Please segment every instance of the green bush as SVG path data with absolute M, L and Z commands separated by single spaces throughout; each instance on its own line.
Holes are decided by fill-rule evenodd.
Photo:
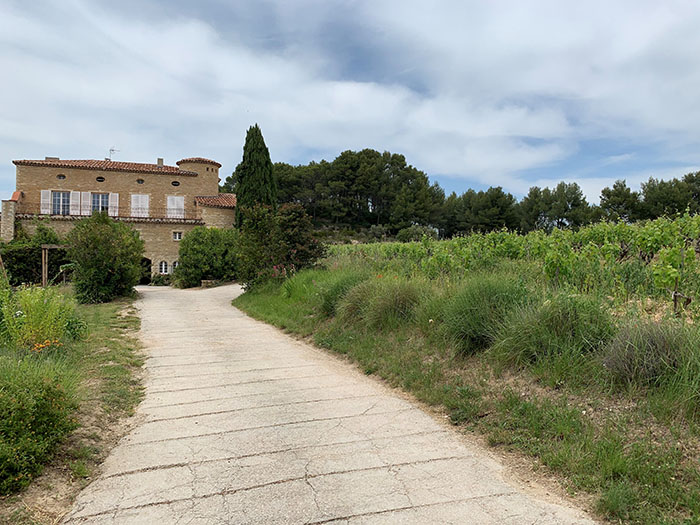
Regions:
M 489 275 L 485 274 L 475 274 L 467 277 L 462 286 L 448 302 L 445 306 L 444 317 L 445 327 L 448 334 L 455 342 L 461 354 L 471 354 L 482 350 L 489 346 L 493 340 L 495 327 L 505 316 L 512 309 L 525 303 L 528 297 L 527 289 L 523 281 L 513 276 L 500 274 Z
M 43 465 L 51 456 L 60 440 L 76 426 L 73 414 L 76 408 L 76 378 L 65 365 L 60 362 L 33 358 L 18 360 L 0 356 L 0 494 L 4 495 L 23 488 L 41 471 Z
M 433 228 L 421 225 L 413 225 L 406 228 L 399 230 L 396 236 L 396 240 L 399 242 L 410 242 L 422 240 L 424 236 L 434 239 L 437 239 L 437 231 Z
M 75 264 L 73 280 L 77 299 L 84 303 L 108 302 L 117 297 L 132 294 L 134 286 L 138 283 L 141 276 L 141 262 L 144 250 L 144 243 L 136 230 L 124 223 L 115 221 L 108 217 L 106 213 L 97 213 L 78 222 L 73 230 L 68 234 L 67 241 L 69 246 L 68 255 Z
M 0 306 L 3 318 L 1 333 L 6 344 L 11 347 L 22 350 L 43 351 L 63 345 L 67 339 L 75 339 L 81 337 L 86 329 L 84 321 L 78 318 L 74 303 L 61 294 L 56 288 L 26 287 L 4 297 Z
M 180 242 L 178 264 L 173 274 L 174 283 L 178 286 L 183 288 L 199 286 L 202 280 L 233 280 L 236 276 L 238 232 L 230 228 L 222 229 L 199 226 L 186 233 Z
M 311 221 L 301 205 L 293 204 L 285 204 L 276 211 L 268 206 L 256 206 L 243 210 L 243 220 L 238 247 L 239 265 L 239 278 L 246 288 L 267 280 L 277 278 L 285 278 L 292 275 L 297 271 L 311 266 L 325 254 L 325 248 L 314 238 Z
M 61 244 L 61 240 L 54 230 L 42 224 L 38 224 L 34 235 L 19 235 L 11 242 L 0 245 L 0 252 L 10 283 L 14 286 L 25 284 L 40 284 L 42 279 L 41 254 L 41 244 Z M 60 274 L 62 266 L 70 262 L 65 249 L 53 249 L 49 251 L 48 266 L 48 272 L 49 280 L 54 279 Z
M 594 297 L 561 293 L 539 305 L 528 305 L 515 309 L 499 324 L 492 350 L 492 354 L 501 365 L 506 364 L 522 367 L 530 366 L 538 376 L 548 381 L 551 386 L 558 386 L 561 382 L 582 383 L 592 380 L 590 364 L 593 354 L 605 346 L 614 333 L 614 324 L 609 311 Z

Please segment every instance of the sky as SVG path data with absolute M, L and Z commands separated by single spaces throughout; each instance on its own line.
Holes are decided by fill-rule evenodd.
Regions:
M 334 159 L 341 151 L 368 148 L 400 154 L 449 192 L 500 186 L 520 198 L 533 186 L 555 186 L 560 180 L 579 183 L 590 202 L 597 202 L 602 188 L 624 178 L 634 189 L 651 176 L 667 179 L 700 169 L 700 1 L 691 0 L 541 1 L 399 0 L 119 0 L 0 0 L 0 196 L 7 199 L 15 186 L 14 159 L 73 158 L 105 158 L 114 147 L 113 160 L 155 163 L 157 156 L 172 164 L 182 157 L 201 156 L 221 161 L 224 177 L 240 162 L 247 127 L 259 123 L 274 162 L 297 164 Z

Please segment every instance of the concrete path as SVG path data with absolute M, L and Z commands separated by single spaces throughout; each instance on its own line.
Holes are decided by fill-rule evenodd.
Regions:
M 363 523 L 547 524 L 592 523 L 581 511 L 538 500 L 503 480 L 501 467 L 483 451 L 466 443 L 459 434 L 339 359 L 297 341 L 231 307 L 230 300 L 241 291 L 237 286 L 185 291 L 158 287 L 141 288 L 142 337 L 148 353 L 146 398 L 138 410 L 142 423 L 113 450 L 104 465 L 104 474 L 82 492 L 64 523 L 124 524 Z

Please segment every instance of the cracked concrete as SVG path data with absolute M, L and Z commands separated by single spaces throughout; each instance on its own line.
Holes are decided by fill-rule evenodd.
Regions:
M 103 474 L 80 494 L 64 524 L 176 524 L 311 523 L 356 524 L 401 523 L 555 524 L 594 523 L 581 511 L 560 502 L 542 500 L 504 480 L 503 469 L 487 452 L 465 442 L 457 433 L 341 360 L 293 339 L 229 306 L 231 299 L 241 291 L 236 285 L 203 290 L 177 290 L 169 288 L 141 288 L 142 339 L 148 353 L 146 396 L 137 413 L 143 422 L 120 442 L 103 464 Z

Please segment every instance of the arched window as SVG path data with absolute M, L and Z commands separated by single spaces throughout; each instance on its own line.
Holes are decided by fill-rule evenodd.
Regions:
M 162 274 L 168 274 L 168 263 L 165 261 L 161 261 L 159 264 L 159 273 Z
M 173 271 L 178 267 L 179 263 L 178 261 L 174 261 L 172 264 L 172 269 Z

